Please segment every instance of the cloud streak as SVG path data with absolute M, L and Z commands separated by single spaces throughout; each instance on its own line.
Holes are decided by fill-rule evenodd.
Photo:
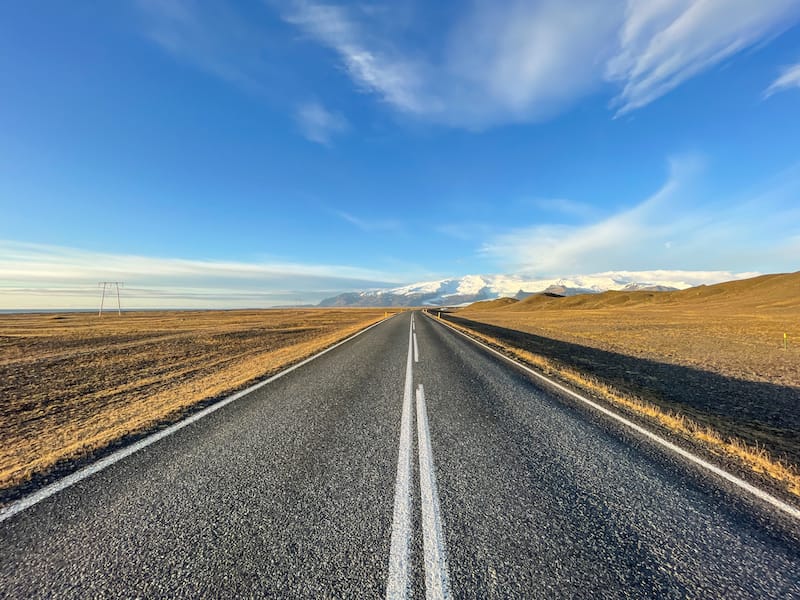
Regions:
M 703 169 L 702 161 L 691 156 L 670 160 L 669 176 L 660 189 L 635 206 L 584 225 L 566 225 L 558 223 L 544 223 L 516 229 L 495 236 L 481 246 L 481 254 L 499 263 L 502 269 L 517 272 L 560 276 L 565 273 L 664 268 L 694 270 L 742 270 L 763 272 L 792 271 L 798 269 L 794 258 L 800 250 L 800 208 L 795 206 L 794 199 L 800 190 L 800 168 L 791 169 L 776 182 L 770 183 L 767 191 L 745 200 L 709 203 L 701 207 L 697 204 L 694 192 Z
M 794 88 L 800 88 L 800 63 L 784 68 L 780 76 L 764 91 L 763 95 L 764 99 L 768 98 L 776 93 Z
M 646 106 L 691 78 L 756 45 L 765 43 L 800 21 L 800 4 L 794 0 L 597 0 L 511 0 L 502 3 L 474 0 L 451 12 L 443 27 L 425 31 L 425 23 L 386 19 L 387 8 L 296 0 L 280 3 L 266 1 L 258 10 L 273 10 L 308 40 L 333 52 L 341 69 L 361 92 L 373 95 L 398 113 L 433 122 L 474 130 L 506 123 L 543 121 L 563 112 L 587 96 L 602 92 L 611 93 L 611 105 L 619 116 Z M 267 32 L 258 19 L 248 18 L 229 5 L 188 0 L 138 0 L 147 36 L 170 55 L 245 88 L 265 92 L 276 67 L 285 63 L 285 55 L 277 55 L 273 31 Z M 323 144 L 329 142 L 335 121 L 313 126 L 313 113 L 305 118 L 312 123 L 302 131 L 308 138 Z M 768 95 L 795 84 L 794 70 L 769 88 Z M 418 35 L 424 35 L 425 44 L 409 43 Z M 426 15 L 424 7 L 411 14 Z
M 501 4 L 483 1 L 472 2 L 449 23 L 437 51 L 420 57 L 402 43 L 403 30 L 379 37 L 369 35 L 374 26 L 367 14 L 343 7 L 303 0 L 292 3 L 283 17 L 313 39 L 336 52 L 344 68 L 360 90 L 376 94 L 397 111 L 458 127 L 481 128 L 506 122 L 539 121 L 558 114 L 587 95 L 612 85 L 618 90 L 612 104 L 620 115 L 646 106 L 690 78 L 755 45 L 782 33 L 800 19 L 800 6 L 793 0 L 613 0 L 606 2 L 582 0 L 566 3 L 555 0 L 513 0 Z
M 359 87 L 367 91 L 376 93 L 393 106 L 409 112 L 423 112 L 420 84 L 422 66 L 402 57 L 393 54 L 389 48 L 382 48 L 374 41 L 368 41 L 367 36 L 348 10 L 338 6 L 300 0 L 291 3 L 283 14 L 285 20 L 304 31 L 315 40 L 335 51 L 339 56 L 346 71 Z
M 317 265 L 273 262 L 269 263 L 179 259 L 98 253 L 70 248 L 0 240 L 0 309 L 92 307 L 99 296 L 97 281 L 110 280 L 125 281 L 125 302 L 130 306 L 157 308 L 168 307 L 247 307 L 314 302 L 339 292 L 389 286 L 400 282 L 394 276 L 372 270 L 340 265 Z

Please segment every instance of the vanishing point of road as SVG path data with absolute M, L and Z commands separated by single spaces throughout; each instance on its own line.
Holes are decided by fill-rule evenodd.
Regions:
M 797 521 L 610 418 L 558 392 L 429 316 L 409 312 L 390 318 L 303 365 L 0 521 L 0 597 L 16 598 L 259 598 L 800 598 L 800 546 Z

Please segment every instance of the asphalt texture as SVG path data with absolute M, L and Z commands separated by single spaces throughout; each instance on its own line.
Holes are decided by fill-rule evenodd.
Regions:
M 411 314 L 392 318 L 287 375 L 0 523 L 0 598 L 172 598 L 197 597 L 382 598 L 386 590 Z M 419 361 L 413 363 L 413 386 L 423 384 L 450 593 L 458 598 L 800 598 L 800 544 L 796 524 L 619 427 L 532 381 L 530 377 L 430 318 L 415 313 Z M 413 434 L 411 540 L 408 597 L 423 598 L 426 592 L 416 421 Z

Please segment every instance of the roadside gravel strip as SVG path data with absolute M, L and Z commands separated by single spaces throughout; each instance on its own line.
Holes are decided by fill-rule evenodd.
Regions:
M 770 506 L 602 413 L 556 396 L 550 387 L 506 360 L 417 312 L 393 317 L 262 386 L 6 518 L 0 524 L 0 598 L 164 597 L 429 598 L 800 598 L 800 536 L 794 518 Z

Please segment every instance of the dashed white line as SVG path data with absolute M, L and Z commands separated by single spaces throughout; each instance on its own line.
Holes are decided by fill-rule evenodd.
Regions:
M 409 587 L 409 562 L 411 534 L 411 456 L 413 412 L 412 407 L 413 374 L 412 369 L 412 355 L 413 315 L 409 331 L 409 339 L 404 394 L 402 412 L 392 528 L 390 545 L 389 570 L 386 591 L 386 600 L 400 600 L 407 598 Z
M 419 362 L 419 353 L 416 333 L 414 333 L 413 336 L 413 346 L 414 362 Z
M 417 426 L 419 454 L 421 505 L 425 570 L 426 596 L 427 600 L 444 600 L 450 597 L 450 587 L 441 515 L 430 438 L 424 390 L 420 384 L 416 391 Z

